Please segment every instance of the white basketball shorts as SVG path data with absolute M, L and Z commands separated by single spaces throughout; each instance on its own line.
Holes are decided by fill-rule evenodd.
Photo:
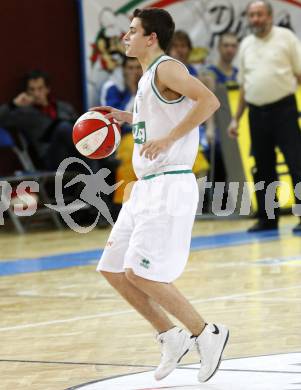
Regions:
M 198 202 L 198 188 L 194 173 L 173 173 L 152 175 L 147 179 L 138 180 L 134 185 L 129 200 L 123 206 L 112 230 L 103 253 L 97 267 L 97 271 L 104 271 L 116 273 L 122 273 L 127 268 L 131 268 L 135 274 L 149 280 L 168 283 L 173 281 L 183 273 L 189 254 L 192 229 Z

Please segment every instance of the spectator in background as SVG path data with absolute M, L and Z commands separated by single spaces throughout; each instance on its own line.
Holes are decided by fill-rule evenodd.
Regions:
M 38 70 L 33 70 L 26 74 L 24 78 L 24 91 L 14 98 L 10 103 L 0 106 L 0 126 L 12 131 L 21 131 L 25 136 L 36 157 L 35 161 L 38 168 L 56 169 L 60 163 L 64 158 L 77 155 L 77 152 L 72 141 L 72 128 L 74 123 L 78 116 L 71 104 L 56 99 L 52 96 L 51 91 L 49 75 L 45 72 Z
M 168 51 L 168 55 L 182 62 L 187 68 L 189 72 L 192 76 L 197 77 L 208 87 L 208 85 L 206 77 L 201 77 L 195 67 L 189 63 L 189 57 L 193 48 L 191 40 L 189 36 L 184 30 L 178 30 L 174 32 L 170 47 Z M 200 146 L 193 168 L 193 172 L 197 175 L 200 175 L 207 171 L 208 167 L 208 163 L 202 150 Z M 200 126 L 200 135 L 203 130 L 203 126 Z
M 117 73 L 103 84 L 100 95 L 100 106 L 111 106 L 118 109 L 128 111 L 133 111 L 134 100 L 138 87 L 138 83 L 142 75 L 142 69 L 138 60 L 134 57 L 124 57 L 122 67 L 121 78 L 116 77 Z M 116 182 L 123 180 L 123 184 L 115 190 L 113 198 L 113 220 L 117 217 L 122 205 L 124 193 L 124 190 L 127 184 L 137 180 L 132 165 L 132 156 L 134 144 L 132 134 L 132 127 L 126 123 L 121 126 L 122 133 L 121 142 L 119 148 L 117 149 L 116 156 L 120 163 L 119 167 L 116 170 Z
M 172 57 L 180 61 L 184 64 L 185 64 L 188 70 L 191 75 L 197 77 L 198 75 L 197 70 L 192 66 L 194 65 L 189 64 L 189 56 L 192 49 L 192 44 L 189 36 L 186 32 L 181 30 L 177 30 L 174 34 L 171 43 L 170 48 L 168 54 Z
M 124 57 L 122 68 L 122 75 L 120 78 L 116 77 L 113 77 L 106 81 L 101 88 L 100 99 L 100 105 L 108 105 L 118 109 L 129 111 L 133 111 L 134 100 L 137 90 L 139 81 L 142 75 L 142 69 L 140 64 L 136 58 L 132 57 Z
M 220 36 L 218 44 L 218 57 L 217 64 L 208 65 L 207 68 L 209 78 L 211 78 L 210 89 L 215 90 L 217 85 L 222 85 L 229 89 L 238 88 L 237 73 L 238 75 L 238 68 L 232 64 L 237 53 L 239 44 L 236 35 L 228 31 Z M 221 148 L 220 132 L 218 128 L 216 128 L 214 116 L 207 121 L 206 128 L 206 136 L 209 146 L 207 153 L 207 159 L 211 155 L 215 156 L 211 162 L 211 167 L 214 163 L 214 177 L 212 178 L 214 182 L 227 182 L 227 175 Z M 214 147 L 214 153 L 212 154 L 211 148 Z M 224 202 L 226 202 L 227 196 L 224 196 Z
M 221 35 L 219 39 L 218 45 L 218 49 L 219 57 L 216 65 L 214 64 L 208 66 L 208 69 L 213 78 L 216 83 L 224 85 L 229 89 L 234 89 L 238 88 L 238 80 L 237 82 L 238 68 L 233 65 L 233 61 L 236 55 L 238 50 L 239 44 L 237 36 L 234 33 L 228 32 Z
M 219 56 L 218 59 L 217 64 L 212 64 L 207 66 L 207 74 L 211 80 L 209 88 L 214 91 L 216 89 L 216 85 L 224 85 L 228 89 L 238 89 L 238 82 L 237 78 L 238 74 L 238 68 L 233 65 L 233 61 L 237 53 L 239 45 L 236 35 L 230 32 L 228 32 L 221 35 L 219 39 L 218 46 L 218 52 Z M 206 132 L 207 139 L 209 143 L 215 142 L 219 143 L 219 137 L 218 132 L 216 135 L 216 130 L 212 119 L 207 127 Z
M 298 111 L 294 94 L 297 86 L 297 81 L 301 83 L 301 46 L 300 42 L 294 33 L 286 28 L 273 26 L 273 10 L 271 4 L 267 1 L 252 1 L 247 7 L 247 14 L 252 33 L 241 42 L 239 61 L 240 82 L 241 86 L 239 104 L 235 115 L 229 127 L 229 134 L 232 138 L 238 136 L 239 121 L 247 104 L 249 108 L 249 119 L 252 151 L 255 158 L 256 170 L 254 177 L 255 182 L 264 181 L 264 189 L 256 192 L 258 207 L 258 222 L 247 231 L 255 232 L 278 228 L 279 209 L 275 210 L 275 218 L 269 218 L 268 209 L 270 204 L 275 199 L 265 199 L 267 186 L 277 180 L 275 147 L 279 146 L 283 153 L 291 174 L 294 187 L 301 181 L 301 135 L 298 123 Z M 301 222 L 292 231 L 301 233 Z M 297 198 L 296 203 L 301 203 Z

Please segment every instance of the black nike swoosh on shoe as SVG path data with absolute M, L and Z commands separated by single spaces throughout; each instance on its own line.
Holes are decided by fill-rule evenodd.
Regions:
M 180 362 L 185 355 L 189 352 L 189 347 L 180 357 L 177 362 L 178 364 Z
M 220 332 L 218 328 L 214 323 L 213 325 L 215 329 L 212 333 L 215 334 L 219 334 Z
M 220 358 L 217 366 L 211 375 L 211 376 L 207 378 L 205 382 L 209 381 L 216 372 L 218 369 L 221 363 L 222 359 L 222 354 L 228 341 L 229 337 L 229 332 L 228 330 L 227 334 L 223 347 L 222 351 L 221 352 Z M 215 326 L 214 323 L 213 325 Z

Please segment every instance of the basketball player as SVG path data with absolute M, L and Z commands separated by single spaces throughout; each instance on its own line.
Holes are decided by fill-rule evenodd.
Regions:
M 131 123 L 135 143 L 133 155 L 133 164 L 138 180 L 134 186 L 129 200 L 125 202 L 113 228 L 97 269 L 108 281 L 158 332 L 157 338 L 162 348 L 161 361 L 154 374 L 157 380 L 163 379 L 172 372 L 185 354 L 196 345 L 202 363 L 198 375 L 199 382 L 205 382 L 213 376 L 219 365 L 223 351 L 228 339 L 229 330 L 223 325 L 207 324 L 185 297 L 179 292 L 172 282 L 183 272 L 189 253 L 191 233 L 198 201 L 198 190 L 196 180 L 191 170 L 198 148 L 198 125 L 206 121 L 219 107 L 219 103 L 215 96 L 198 80 L 191 76 L 183 64 L 165 55 L 174 31 L 174 23 L 169 13 L 162 9 L 136 9 L 128 32 L 124 38 L 127 56 L 138 58 L 144 73 L 140 80 L 134 106 L 134 113 L 117 110 L 110 107 L 95 107 L 90 110 L 109 110 L 107 117 Z M 176 327 L 166 312 L 178 319 L 188 330 Z

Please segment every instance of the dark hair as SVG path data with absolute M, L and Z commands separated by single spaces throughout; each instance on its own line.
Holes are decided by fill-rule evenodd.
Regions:
M 228 31 L 230 32 L 226 32 L 220 35 L 218 42 L 218 45 L 221 45 L 222 42 L 225 37 L 231 37 L 236 39 L 238 43 L 238 40 L 239 42 L 237 35 L 235 33 Z
M 273 15 L 273 8 L 271 4 L 268 0 L 253 0 L 249 2 L 246 9 L 247 11 L 248 12 L 251 5 L 257 2 L 259 2 L 263 3 L 267 10 L 269 15 Z
M 23 81 L 23 85 L 25 89 L 27 89 L 29 81 L 31 80 L 35 80 L 41 78 L 44 80 L 46 86 L 49 87 L 50 85 L 50 77 L 48 73 L 44 71 L 39 70 L 35 69 L 37 70 L 32 70 L 28 72 L 24 75 Z
M 141 19 L 141 23 L 144 30 L 144 34 L 145 36 L 149 35 L 154 32 L 158 35 L 157 36 L 160 48 L 165 52 L 166 52 L 170 44 L 175 28 L 175 24 L 170 14 L 166 10 L 157 8 L 148 8 L 143 10 L 137 9 L 135 10 L 133 16 Z
M 186 32 L 182 30 L 179 30 L 175 31 L 172 38 L 171 45 L 176 41 L 184 41 L 191 51 L 192 49 L 192 43 L 190 38 L 187 32 Z

